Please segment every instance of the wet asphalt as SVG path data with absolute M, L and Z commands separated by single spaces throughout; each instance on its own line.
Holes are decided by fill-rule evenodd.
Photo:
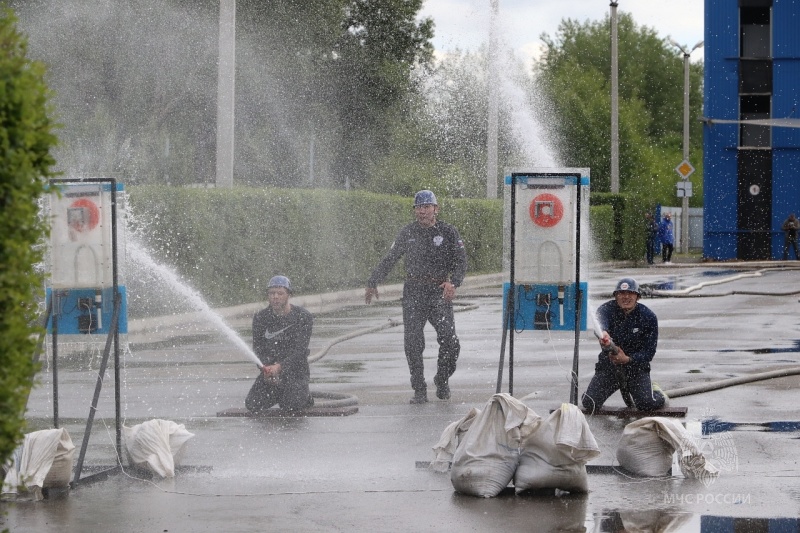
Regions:
M 502 333 L 501 276 L 474 277 L 461 289 L 456 323 L 462 348 L 449 402 L 436 399 L 432 382 L 436 356 L 435 334 L 428 325 L 425 357 L 430 403 L 410 406 L 411 393 L 400 325 L 335 343 L 312 367 L 312 390 L 356 397 L 358 412 L 347 416 L 249 418 L 217 416 L 222 411 L 240 407 L 258 370 L 226 337 L 195 315 L 131 321 L 120 364 L 120 403 L 122 422 L 129 426 L 154 418 L 176 421 L 192 433 L 175 479 L 155 479 L 124 466 L 105 477 L 92 475 L 117 464 L 113 367 L 107 372 L 86 453 L 83 480 L 69 491 L 53 491 L 47 500 L 0 503 L 0 526 L 15 532 L 63 531 L 168 532 L 232 531 L 634 531 L 797 531 L 800 512 L 800 444 L 799 375 L 760 381 L 673 399 L 670 405 L 687 407 L 686 427 L 711 431 L 697 438 L 710 462 L 726 452 L 725 467 L 710 484 L 679 475 L 640 479 L 617 468 L 615 452 L 623 428 L 631 419 L 592 416 L 588 421 L 603 453 L 589 464 L 589 493 L 516 495 L 509 489 L 496 498 L 482 499 L 455 493 L 448 475 L 426 468 L 443 429 L 473 407 L 482 408 L 496 390 Z M 793 263 L 770 263 L 681 264 L 636 268 L 595 265 L 589 275 L 590 309 L 608 300 L 617 278 L 631 275 L 657 295 L 641 300 L 659 316 L 660 341 L 651 376 L 666 390 L 800 365 L 800 274 Z M 570 398 L 570 371 L 575 350 L 574 332 L 525 331 L 514 334 L 513 393 L 543 417 Z M 312 354 L 344 334 L 401 318 L 397 287 L 385 287 L 379 304 L 367 307 L 360 303 L 361 291 L 339 293 L 335 297 L 299 296 L 293 301 L 316 312 Z M 82 444 L 103 345 L 64 342 L 59 348 L 58 383 L 59 425 L 68 429 L 76 447 Z M 53 427 L 52 361 L 48 359 L 29 401 L 27 417 L 32 430 Z M 581 392 L 590 380 L 599 350 L 590 330 L 579 334 L 579 381 Z M 247 342 L 252 305 L 219 311 Z M 502 391 L 509 392 L 507 352 Z M 618 393 L 607 404 L 623 406 Z

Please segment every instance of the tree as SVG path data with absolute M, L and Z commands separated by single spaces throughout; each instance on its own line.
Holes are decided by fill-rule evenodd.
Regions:
M 430 40 L 433 35 L 433 22 L 429 18 L 417 21 L 416 16 L 422 5 L 422 0 L 351 0 L 347 6 L 336 48 L 337 60 L 329 63 L 322 79 L 328 80 L 327 88 L 339 115 L 341 147 L 332 170 L 339 180 L 361 185 L 365 182 L 370 161 L 389 153 L 393 117 L 407 115 L 409 108 L 405 106 L 405 99 L 416 90 L 412 76 L 414 68 L 429 64 L 433 50 Z
M 621 189 L 626 192 L 646 192 L 661 203 L 674 200 L 675 167 L 682 160 L 683 74 L 682 58 L 650 28 L 637 26 L 630 14 L 621 13 L 618 20 L 619 58 L 620 174 Z M 607 16 L 604 21 L 579 23 L 569 19 L 562 21 L 554 38 L 544 34 L 545 52 L 535 67 L 538 77 L 538 86 L 553 102 L 560 120 L 557 125 L 559 146 L 567 166 L 587 166 L 592 169 L 592 190 L 608 190 L 610 186 L 610 56 L 609 46 L 610 22 Z M 690 116 L 699 117 L 702 101 L 702 65 L 692 64 L 690 74 L 691 79 Z M 690 126 L 692 152 L 702 151 L 701 123 L 695 120 Z
M 33 359 L 36 343 L 34 337 L 37 306 L 41 296 L 42 278 L 35 266 L 43 261 L 41 241 L 47 233 L 47 226 L 39 216 L 37 201 L 44 192 L 54 164 L 50 151 L 56 144 L 48 101 L 50 94 L 44 82 L 44 66 L 27 58 L 27 41 L 17 30 L 17 20 L 12 10 L 6 9 L 0 12 L 0 399 L 0 461 L 4 462 L 12 453 L 23 434 L 26 402 L 35 371 Z
M 235 184 L 292 186 L 305 185 L 312 159 L 318 184 L 340 186 L 346 181 L 363 186 L 368 167 L 390 150 L 389 136 L 396 118 L 409 112 L 404 98 L 415 89 L 411 72 L 431 58 L 432 21 L 415 19 L 423 0 L 238 0 L 236 24 Z M 57 160 L 72 175 L 112 175 L 129 184 L 157 183 L 170 184 L 213 183 L 215 170 L 218 2 L 135 0 L 99 4 L 82 0 L 11 0 L 31 38 L 31 54 L 49 65 L 57 110 L 66 127 Z

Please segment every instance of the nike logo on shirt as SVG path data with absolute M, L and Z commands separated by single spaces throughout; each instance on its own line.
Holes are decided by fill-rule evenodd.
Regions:
M 286 330 L 292 326 L 291 323 L 290 325 L 283 328 L 275 332 L 273 332 L 265 331 L 264 337 L 267 339 L 271 339 L 279 335 Z

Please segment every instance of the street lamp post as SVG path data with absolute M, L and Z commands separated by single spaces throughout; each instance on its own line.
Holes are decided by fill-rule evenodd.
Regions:
M 230 188 L 233 184 L 234 148 L 235 75 L 235 28 L 236 0 L 219 0 L 219 48 L 218 71 L 217 112 L 216 177 L 216 187 Z
M 668 42 L 680 50 L 683 54 L 684 66 L 683 131 L 683 161 L 688 163 L 689 157 L 689 94 L 690 92 L 689 61 L 691 53 L 703 46 L 704 42 L 700 41 L 689 50 L 675 41 L 671 38 L 667 37 Z M 681 227 L 681 253 L 688 254 L 689 244 L 689 190 L 685 188 L 682 200 Z M 688 181 L 688 173 L 681 179 Z
M 489 45 L 488 109 L 487 140 L 487 164 L 486 197 L 490 199 L 497 198 L 498 150 L 498 72 L 498 64 L 499 54 L 497 42 L 499 7 L 499 0 L 490 0 L 491 7 Z
M 611 160 L 610 191 L 613 193 L 619 193 L 620 188 L 619 177 L 619 123 L 618 56 L 618 28 L 617 11 L 618 3 L 612 0 L 610 3 L 611 56 Z

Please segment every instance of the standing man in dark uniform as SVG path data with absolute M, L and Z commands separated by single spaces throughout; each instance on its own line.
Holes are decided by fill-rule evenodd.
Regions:
M 798 254 L 798 230 L 800 230 L 800 220 L 797 219 L 794 213 L 791 213 L 787 219 L 783 222 L 782 229 L 785 233 L 783 252 L 783 257 L 781 258 L 785 261 L 788 260 L 789 247 L 792 246 L 796 260 L 800 260 L 800 254 Z
M 658 237 L 659 227 L 653 216 L 649 211 L 645 215 L 646 248 L 646 260 L 648 265 L 653 265 L 657 241 L 658 241 Z
M 601 351 L 594 375 L 582 399 L 582 406 L 590 412 L 597 411 L 616 390 L 620 390 L 628 405 L 642 411 L 652 411 L 664 406 L 667 398 L 657 385 L 652 385 L 650 377 L 650 363 L 655 356 L 658 339 L 658 321 L 656 315 L 647 307 L 639 303 L 640 292 L 638 283 L 633 278 L 622 278 L 617 284 L 613 294 L 615 298 L 599 307 L 596 314 L 597 323 L 602 332 L 600 336 Z
M 263 365 L 261 374 L 257 377 L 246 398 L 245 403 L 247 410 L 256 413 L 268 409 L 277 403 L 284 410 L 300 410 L 313 406 L 313 399 L 309 391 L 310 370 L 308 361 L 309 347 L 313 324 L 313 315 L 304 308 L 288 303 L 293 290 L 290 281 L 286 276 L 273 276 L 268 283 L 267 295 L 269 306 L 254 315 L 252 328 L 253 338 L 253 350 Z
M 429 321 L 436 330 L 439 347 L 437 372 L 433 379 L 437 389 L 436 396 L 444 400 L 450 399 L 449 378 L 455 371 L 460 349 L 460 344 L 455 329 L 452 301 L 465 276 L 467 264 L 463 241 L 455 227 L 437 219 L 439 208 L 434 192 L 423 189 L 415 195 L 414 202 L 415 221 L 400 230 L 391 248 L 374 270 L 368 281 L 364 300 L 368 305 L 373 297 L 378 298 L 377 285 L 382 282 L 400 258 L 405 256 L 406 279 L 403 290 L 404 347 L 409 367 L 414 395 L 410 402 L 414 404 L 427 402 L 427 387 L 424 375 L 423 352 L 425 347 L 424 326 Z

